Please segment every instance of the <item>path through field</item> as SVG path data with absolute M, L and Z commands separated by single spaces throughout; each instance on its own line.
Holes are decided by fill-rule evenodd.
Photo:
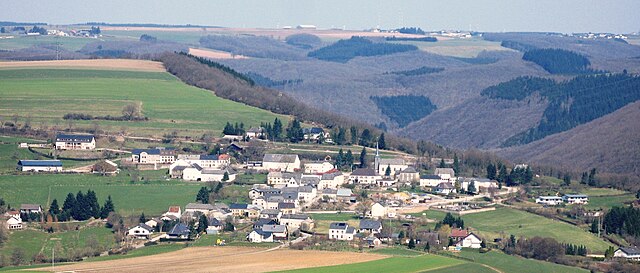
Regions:
M 261 272 L 287 270 L 303 268 L 336 265 L 370 261 L 381 259 L 388 257 L 384 255 L 347 252 L 303 251 L 284 249 L 274 250 L 258 248 L 234 247 L 192 247 L 173 252 L 150 256 L 132 258 L 109 261 L 79 263 L 51 268 L 38 268 L 39 271 L 45 270 L 59 272 L 107 272 L 111 273 L 124 272 Z

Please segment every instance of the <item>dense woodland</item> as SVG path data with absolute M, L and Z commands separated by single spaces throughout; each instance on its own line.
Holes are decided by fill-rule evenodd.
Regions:
M 371 101 L 374 101 L 383 114 L 389 117 L 393 121 L 397 123 L 400 127 L 404 127 L 410 123 L 426 116 L 438 108 L 432 103 L 430 99 L 424 96 L 406 95 L 400 96 L 371 97 Z
M 583 55 L 568 50 L 547 48 L 545 49 L 531 49 L 525 52 L 522 58 L 524 60 L 533 62 L 539 65 L 548 72 L 552 74 L 580 74 L 591 73 L 592 71 L 588 68 L 591 64 L 588 58 Z
M 301 34 L 296 34 L 288 36 L 285 38 L 285 42 L 290 45 L 301 48 L 306 50 L 314 48 L 319 46 L 322 44 L 322 40 L 318 37 L 312 34 L 300 33 Z
M 409 76 L 416 76 L 420 75 L 436 73 L 444 71 L 444 68 L 440 67 L 434 67 L 422 66 L 422 67 L 410 70 L 396 71 L 388 72 L 391 74 Z
M 262 36 L 241 36 L 237 37 L 220 35 L 211 35 L 201 37 L 199 42 L 202 46 L 213 49 L 229 52 L 232 54 L 239 55 L 262 58 L 266 58 L 282 60 L 297 60 L 304 59 L 306 51 L 296 46 L 290 45 L 281 41 Z
M 526 77 L 521 77 L 484 89 L 481 93 L 481 95 L 496 99 L 517 100 L 522 100 L 534 93 L 534 92 L 554 87 L 556 84 L 553 80 L 549 79 L 525 76 Z
M 244 74 L 251 79 L 255 84 L 265 87 L 272 88 L 281 88 L 287 85 L 295 84 L 299 84 L 303 83 L 303 79 L 287 80 L 274 80 L 270 78 L 257 73 L 251 72 Z
M 421 28 L 417 27 L 404 27 L 396 29 L 397 32 L 405 34 L 413 34 L 424 35 L 425 33 Z
M 612 233 L 617 234 L 623 236 L 630 236 L 640 238 L 640 209 L 632 207 L 613 207 L 605 216 L 602 223 L 604 230 L 608 233 Z
M 391 37 L 386 37 L 385 40 L 388 41 L 409 41 L 428 42 L 436 42 L 438 41 L 437 38 L 433 37 L 422 37 L 418 38 L 400 37 L 393 36 Z
M 347 40 L 341 40 L 331 45 L 309 52 L 308 56 L 322 60 L 336 62 L 345 63 L 354 58 L 360 56 L 373 56 L 386 55 L 415 50 L 419 49 L 415 46 L 411 45 L 407 45 L 387 43 L 375 43 L 365 38 L 355 36 Z

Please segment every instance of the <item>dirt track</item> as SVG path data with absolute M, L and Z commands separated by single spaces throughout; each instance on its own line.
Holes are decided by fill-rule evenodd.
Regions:
M 260 272 L 286 270 L 302 268 L 335 265 L 371 261 L 388 257 L 383 255 L 355 253 L 351 252 L 307 251 L 289 250 L 282 250 L 266 251 L 268 249 L 239 247 L 191 247 L 179 251 L 150 256 L 108 261 L 80 263 L 56 267 L 54 271 L 79 272 L 196 272 Z M 48 270 L 52 272 L 52 268 L 37 268 L 38 271 Z
M 61 68 L 90 68 L 112 70 L 148 71 L 151 72 L 163 72 L 165 69 L 162 63 L 158 62 L 143 60 L 115 59 L 90 59 L 88 60 L 69 60 L 47 61 L 14 61 L 4 62 L 0 61 L 0 69 L 5 68 L 24 68 L 28 67 Z

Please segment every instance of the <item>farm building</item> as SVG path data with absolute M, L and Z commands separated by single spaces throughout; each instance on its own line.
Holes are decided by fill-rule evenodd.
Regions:
M 167 233 L 169 239 L 189 239 L 190 231 L 188 227 L 184 224 L 180 223 L 176 225 Z
M 267 170 L 279 171 L 290 172 L 294 172 L 301 168 L 301 163 L 298 155 L 292 154 L 265 154 L 263 158 L 263 163 L 262 167 Z
M 562 198 L 566 203 L 571 204 L 587 204 L 588 202 L 588 196 L 583 194 L 565 194 Z
M 221 169 L 207 168 L 202 168 L 197 164 L 193 164 L 189 167 L 187 167 L 182 170 L 182 179 L 188 181 L 203 181 L 207 182 L 214 181 L 223 181 L 226 172 L 228 178 L 226 181 L 234 181 L 236 178 L 237 172 L 230 168 Z
M 20 213 L 23 214 L 38 213 L 42 213 L 42 207 L 38 204 L 22 204 L 20 208 Z
M 636 247 L 619 247 L 614 253 L 613 257 L 620 258 L 622 258 L 630 260 L 640 261 L 640 248 Z
M 334 167 L 332 163 L 327 161 L 322 161 L 324 162 L 313 162 L 305 163 L 304 166 L 304 173 L 311 174 L 319 174 L 327 172 L 333 169 L 334 169 Z
M 539 196 L 536 200 L 535 202 L 539 204 L 549 205 L 551 206 L 555 206 L 563 203 L 563 199 L 562 197 L 554 196 Z
M 59 160 L 20 160 L 18 163 L 17 169 L 24 172 L 29 172 L 27 171 L 36 172 L 58 172 L 62 171 L 62 162 Z
M 142 164 L 170 164 L 176 161 L 175 150 L 176 149 L 160 147 L 155 149 L 134 149 L 132 152 L 132 162 Z
M 96 146 L 95 137 L 92 135 L 58 134 L 55 141 L 55 148 L 58 150 L 93 150 Z
M 426 174 L 428 175 L 424 175 L 420 176 L 419 182 L 421 187 L 435 187 L 441 183 L 445 182 L 449 182 L 448 181 L 447 179 L 443 180 L 440 176 L 436 175 Z

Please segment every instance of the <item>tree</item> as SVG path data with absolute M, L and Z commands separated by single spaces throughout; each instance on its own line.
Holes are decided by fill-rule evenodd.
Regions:
M 495 180 L 497 177 L 497 171 L 495 165 L 494 165 L 491 163 L 489 163 L 486 168 L 487 175 L 486 177 L 491 180 Z
M 425 245 L 423 250 L 426 252 L 429 252 L 430 250 L 430 244 L 428 241 Z
M 0 27 L 0 33 L 6 33 L 6 31 L 5 27 Z
M 508 176 L 507 172 L 506 167 L 505 165 L 501 164 L 498 175 L 497 180 L 500 182 L 506 182 Z
M 198 201 L 202 203 L 203 204 L 207 204 L 208 202 L 209 192 L 207 188 L 205 187 L 201 187 L 195 199 L 195 201 Z
M 236 133 L 235 129 L 234 129 L 233 125 L 232 125 L 228 122 L 227 122 L 223 130 L 223 134 L 226 135 L 235 135 Z
M 343 161 L 345 166 L 348 166 L 350 172 L 353 165 L 354 158 L 352 153 L 351 150 L 347 150 L 345 157 Z
M 582 184 L 586 184 L 584 185 L 588 184 L 588 174 L 587 172 L 583 172 L 581 178 L 580 183 Z
M 357 214 L 362 216 L 364 217 L 370 210 L 372 201 L 368 199 L 366 199 L 357 203 L 355 210 Z
M 598 234 L 599 230 L 599 228 L 598 224 L 596 220 L 594 220 L 591 225 L 590 230 L 591 233 Z
M 565 174 L 563 178 L 563 185 L 565 186 L 569 186 L 571 183 L 571 176 L 569 174 Z
M 359 145 L 367 147 L 371 145 L 372 135 L 369 129 L 364 129 L 360 137 Z
M 639 199 L 640 199 L 640 189 L 639 189 L 636 194 L 636 198 Z
M 272 130 L 271 128 L 272 134 L 272 139 L 276 140 L 280 138 L 282 134 L 283 130 L 283 125 L 281 121 L 277 118 L 274 119 Z
M 460 169 L 459 162 L 459 158 L 458 160 L 457 154 L 454 153 L 453 169 L 455 173 L 455 174 L 459 174 Z
M 71 193 L 68 193 L 68 194 L 63 204 L 63 211 L 70 212 L 71 212 L 76 205 L 76 200 L 75 196 Z
M 198 228 L 197 229 L 198 233 L 204 232 L 207 228 L 209 224 L 208 225 L 208 220 L 206 216 L 204 215 L 200 215 L 198 224 Z
M 225 173 L 224 172 L 223 177 L 221 181 L 225 182 L 229 180 L 230 178 L 229 179 L 229 174 L 226 170 Z
M 351 126 L 350 129 L 350 136 L 351 144 L 354 145 L 358 143 L 358 131 L 357 127 L 353 126 Z
M 591 186 L 597 186 L 596 178 L 596 174 L 597 172 L 595 168 L 593 168 L 592 170 L 591 168 L 588 178 L 588 185 Z
M 366 155 L 367 157 L 366 149 L 367 148 L 363 147 L 361 152 L 360 155 L 360 168 L 366 168 L 368 164 L 367 163 Z
M 476 193 L 477 190 L 475 186 L 475 181 L 471 181 L 468 186 L 468 187 L 467 191 L 470 193 Z
M 100 219 L 101 218 L 106 220 L 110 213 L 115 211 L 115 206 L 112 200 L 110 194 L 102 207 L 100 215 Z
M 416 245 L 415 244 L 415 240 L 412 238 L 411 237 L 408 244 L 408 248 L 410 249 L 414 249 Z
M 53 215 L 57 215 L 60 211 L 60 210 L 57 199 L 54 199 L 50 205 L 48 210 L 49 214 Z
M 142 212 L 139 218 L 139 223 L 145 223 L 147 221 L 145 216 L 144 212 Z
M 95 192 L 91 190 L 88 190 L 85 198 L 86 200 L 86 204 L 88 209 L 87 213 L 87 217 L 90 218 L 90 217 L 99 218 L 100 216 L 100 207 L 98 202 L 97 197 Z
M 446 168 L 446 165 L 443 157 L 440 162 L 438 167 L 441 168 Z
M 386 149 L 386 146 L 385 135 L 386 134 L 382 133 L 379 138 L 378 141 L 378 147 L 381 149 Z
M 390 176 L 391 172 L 391 170 L 390 165 L 388 165 L 385 171 L 385 176 L 388 177 Z
M 301 125 L 300 121 L 298 119 L 294 119 L 293 121 L 289 123 L 289 125 L 287 129 L 287 137 L 291 142 L 296 143 L 304 138 L 304 134 Z
M 124 106 L 122 111 L 123 119 L 128 120 L 133 120 L 138 118 L 142 115 L 140 115 L 141 110 L 139 104 L 135 103 L 131 103 Z

